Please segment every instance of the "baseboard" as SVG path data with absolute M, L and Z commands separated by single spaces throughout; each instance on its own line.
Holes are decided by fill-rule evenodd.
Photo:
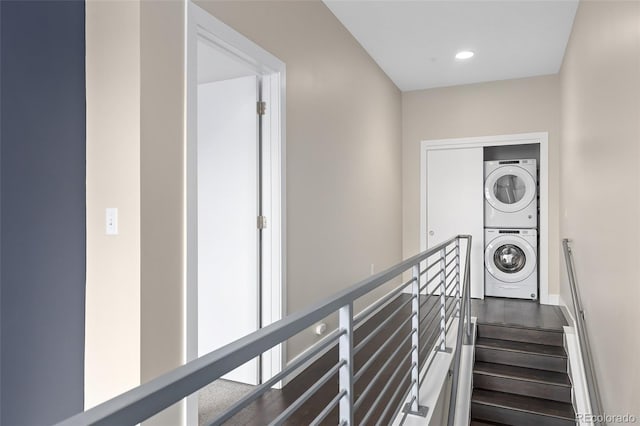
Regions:
M 564 327 L 564 344 L 568 359 L 568 371 L 572 384 L 572 400 L 576 414 L 592 414 L 588 389 L 586 382 L 586 376 L 579 338 L 578 339 L 576 320 L 563 298 L 559 295 L 559 305 L 569 325 Z M 592 426 L 593 423 L 584 421 L 584 417 L 577 420 L 577 424 L 581 426 Z
M 575 318 L 572 313 L 567 304 L 561 296 L 559 296 L 559 306 L 570 326 L 576 329 L 576 323 Z
M 584 414 L 592 414 L 584 367 L 584 362 L 581 353 L 580 344 L 574 322 L 574 326 L 564 326 L 564 339 L 565 347 L 568 357 L 568 373 L 571 379 L 572 385 L 572 400 L 577 417 L 577 423 L 581 426 L 591 426 L 593 423 L 585 421 Z M 583 416 L 579 416 L 581 413 Z
M 546 303 L 543 304 L 550 305 L 559 306 L 560 304 L 560 295 L 558 294 L 548 294 L 546 299 Z

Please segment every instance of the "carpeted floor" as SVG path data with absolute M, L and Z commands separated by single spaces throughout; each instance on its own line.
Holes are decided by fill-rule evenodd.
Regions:
M 207 425 L 220 413 L 228 408 L 253 389 L 254 386 L 221 379 L 202 389 L 199 393 L 198 401 L 199 411 L 199 425 Z

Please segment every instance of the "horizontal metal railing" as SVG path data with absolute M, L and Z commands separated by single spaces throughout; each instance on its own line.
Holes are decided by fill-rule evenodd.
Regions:
M 563 239 L 562 243 L 567 270 L 572 299 L 578 337 L 580 344 L 580 348 L 585 370 L 585 377 L 588 390 L 591 409 L 594 420 L 594 424 L 607 426 L 604 420 L 603 409 L 600 393 L 596 377 L 592 354 L 586 326 L 584 309 L 578 292 L 573 255 L 569 239 Z
M 317 415 L 311 424 L 319 424 L 337 410 L 339 425 L 378 423 L 396 418 L 404 407 L 404 419 L 408 414 L 422 415 L 425 408 L 419 406 L 420 384 L 429 379 L 430 363 L 425 362 L 432 351 L 446 351 L 447 334 L 457 317 L 459 326 L 457 338 L 460 342 L 463 328 L 466 336 L 470 336 L 469 271 L 471 237 L 459 235 L 350 287 L 328 299 L 278 321 L 93 408 L 61 422 L 59 426 L 94 425 L 134 425 L 153 416 L 213 382 L 226 374 L 336 312 L 339 320 L 339 327 L 290 363 L 280 372 L 253 389 L 209 424 L 223 424 L 254 402 L 278 382 L 304 367 L 332 347 L 337 346 L 338 357 L 329 369 L 277 415 L 270 424 L 281 425 L 306 403 L 325 385 L 337 376 L 339 385 L 335 395 L 328 404 L 316 408 Z M 354 316 L 354 301 L 385 285 L 396 285 L 393 289 Z M 467 240 L 465 273 L 462 281 L 460 271 L 461 259 L 460 250 L 462 240 Z M 366 354 L 365 362 L 355 368 L 353 357 L 370 346 L 376 346 Z M 365 323 L 374 328 L 354 343 L 354 332 Z M 383 309 L 385 314 L 382 321 L 369 324 Z M 355 383 L 363 389 L 356 398 L 354 387 Z M 403 274 L 411 272 L 411 279 L 403 280 Z

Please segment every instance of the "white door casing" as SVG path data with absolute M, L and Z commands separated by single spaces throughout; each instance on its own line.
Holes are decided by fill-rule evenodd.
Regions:
M 203 40 L 252 68 L 261 77 L 263 100 L 266 104 L 266 113 L 262 118 L 262 213 L 267 219 L 267 228 L 262 231 L 262 268 L 261 321 L 263 326 L 277 321 L 286 315 L 286 265 L 284 255 L 286 251 L 285 201 L 285 157 L 286 67 L 283 62 L 247 38 L 194 4 L 191 0 L 186 1 L 185 25 L 186 147 L 185 258 L 186 263 L 184 322 L 185 327 L 184 360 L 189 361 L 198 357 L 198 273 L 197 160 L 197 98 L 198 40 Z M 261 379 L 269 378 L 282 370 L 286 356 L 286 346 L 283 342 L 262 355 Z M 192 395 L 187 400 L 183 424 L 196 425 L 198 421 L 197 395 Z

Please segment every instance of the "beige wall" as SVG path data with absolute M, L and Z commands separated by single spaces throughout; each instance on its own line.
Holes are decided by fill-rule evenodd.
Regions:
M 419 144 L 421 140 L 539 131 L 550 132 L 550 294 L 565 269 L 558 266 L 559 214 L 562 210 L 562 235 L 573 238 L 580 282 L 607 411 L 615 414 L 640 408 L 640 371 L 633 357 L 640 352 L 640 338 L 634 322 L 639 293 L 640 177 L 637 165 L 640 158 L 640 4 L 635 2 L 581 2 L 562 70 L 563 141 L 560 145 L 560 88 L 558 75 L 411 92 L 402 95 L 321 2 L 198 2 L 204 7 L 287 63 L 287 241 L 288 309 L 291 313 L 367 275 L 373 262 L 377 271 L 419 251 Z M 87 407 L 183 363 L 183 175 L 183 5 L 173 2 L 87 2 L 87 281 L 86 399 Z M 120 207 L 120 236 L 104 236 L 104 208 Z M 315 339 L 309 331 L 290 348 L 292 355 Z M 177 411 L 164 418 L 164 424 L 175 424 Z M 560 291 L 565 302 L 570 300 L 565 284 Z M 558 204 L 560 177 L 564 203 Z
M 183 62 L 184 4 L 179 2 L 101 1 L 86 2 L 87 66 L 87 270 L 85 394 L 87 408 L 110 398 L 176 367 L 184 362 L 183 262 L 184 248 L 183 198 L 184 194 L 184 103 Z M 119 207 L 119 236 L 105 236 L 105 207 Z M 151 424 L 179 425 L 181 414 L 178 406 L 152 419 Z
M 640 2 L 597 2 L 585 1 L 580 3 L 561 72 L 563 129 L 562 160 L 562 235 L 573 240 L 576 269 L 605 410 L 609 414 L 640 413 L 640 368 L 637 363 L 640 352 L 640 333 L 638 329 L 638 305 L 640 301 L 639 239 L 640 235 L 640 31 Z M 563 265 L 561 294 L 565 302 L 572 304 L 565 278 L 566 272 Z
M 403 232 L 403 256 L 407 258 L 419 252 L 420 213 L 420 157 L 419 148 L 421 140 L 483 136 L 544 131 L 549 131 L 549 294 L 558 294 L 559 266 L 559 169 L 560 115 L 559 76 L 546 76 L 407 92 L 402 94 L 403 128 Z
M 140 103 L 141 179 L 141 379 L 143 383 L 185 362 L 185 320 L 184 306 L 185 270 L 184 259 L 185 243 L 184 205 L 185 185 L 185 142 L 184 31 L 185 3 L 177 1 L 141 1 L 141 99 Z M 177 405 L 145 423 L 163 425 L 179 425 L 182 417 L 181 406 Z
M 284 61 L 287 66 L 287 297 L 287 310 L 292 313 L 369 275 L 373 263 L 377 272 L 401 260 L 401 94 L 395 86 L 321 2 L 214 2 L 201 5 Z M 90 94 L 94 102 L 111 111 L 88 109 L 88 119 L 99 123 L 89 144 L 109 151 L 115 160 L 100 164 L 101 153 L 88 163 L 89 174 L 101 183 L 114 174 L 123 182 L 120 190 L 137 203 L 136 244 L 115 247 L 105 254 L 113 263 L 125 258 L 134 265 L 126 278 L 112 284 L 122 267 L 118 264 L 89 287 L 100 289 L 112 299 L 101 299 L 93 295 L 89 316 L 109 314 L 101 329 L 87 327 L 92 341 L 118 344 L 113 350 L 130 356 L 131 380 L 95 396 L 96 402 L 169 370 L 183 362 L 184 209 L 184 74 L 183 65 L 184 4 L 178 1 L 144 2 L 90 2 L 88 9 L 97 11 L 87 22 L 87 33 L 99 35 L 88 47 L 88 81 L 94 78 L 97 92 Z M 88 215 L 93 224 L 95 238 L 103 238 L 104 206 L 94 202 Z M 316 338 L 309 329 L 289 346 L 289 358 L 304 348 Z M 109 354 L 93 361 L 96 368 L 116 376 L 118 364 Z M 174 409 L 155 419 L 155 424 L 178 424 L 181 411 Z M 121 235 L 110 241 L 122 241 L 128 221 L 121 201 L 108 207 L 121 207 Z M 106 267 L 97 253 L 92 280 Z M 119 115 L 124 115 L 131 128 L 123 126 Z M 113 328 L 121 319 L 126 329 Z M 115 314 L 113 310 L 120 303 L 127 304 Z M 130 333 L 127 342 L 117 340 Z M 119 43 L 130 47 L 121 52 Z M 101 46 L 113 46 L 114 52 Z
M 277 2 L 197 1 L 199 5 L 285 62 L 287 69 L 286 211 L 287 223 L 287 312 L 297 311 L 369 275 L 371 263 L 379 271 L 401 260 L 401 93 L 350 34 L 321 2 Z M 289 359 L 317 338 L 309 329 L 289 345 Z
M 87 255 L 85 373 L 85 407 L 88 408 L 140 384 L 140 103 L 140 8 L 138 2 L 101 2 L 93 1 L 86 4 L 87 174 L 86 179 L 87 201 Z M 119 211 L 119 236 L 105 236 L 105 211 L 106 207 L 117 207 Z

